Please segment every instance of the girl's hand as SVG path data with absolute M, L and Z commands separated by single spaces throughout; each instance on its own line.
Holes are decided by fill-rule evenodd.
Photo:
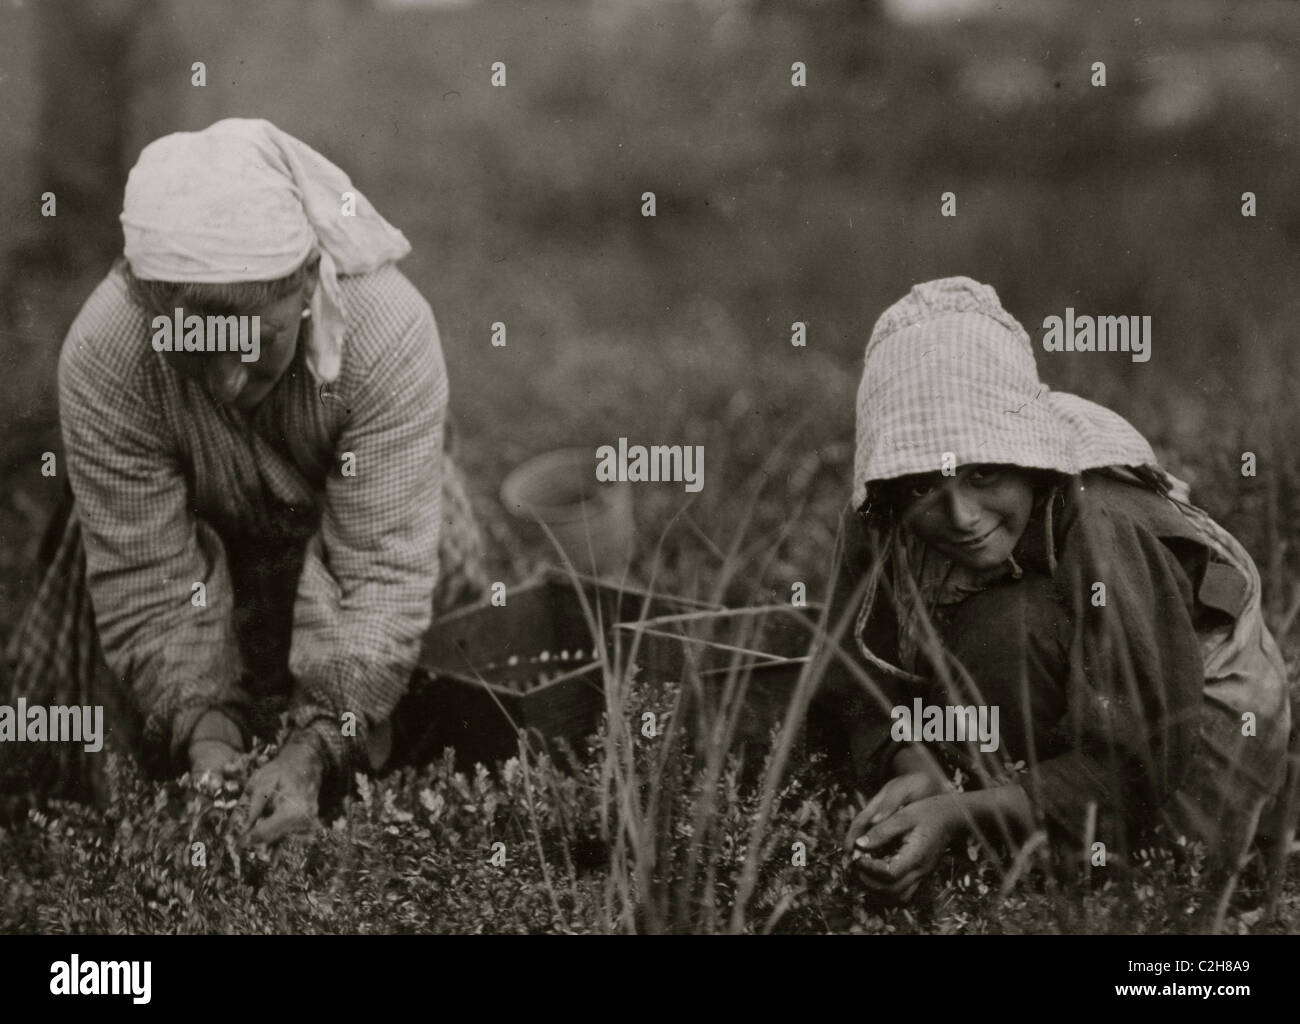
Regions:
M 891 816 L 900 808 L 926 798 L 947 792 L 952 788 L 937 773 L 930 771 L 911 771 L 889 780 L 867 803 L 864 808 L 853 820 L 845 840 L 845 852 L 851 852 L 854 844 L 863 831 Z
M 963 821 L 959 794 L 926 797 L 903 807 L 870 829 L 866 834 L 857 837 L 853 844 L 854 851 L 862 854 L 853 861 L 858 877 L 866 887 L 879 895 L 905 902 L 910 899 L 925 876 L 933 870 L 942 854 L 960 829 Z M 880 856 L 881 851 L 897 842 L 899 846 L 895 852 L 887 857 Z

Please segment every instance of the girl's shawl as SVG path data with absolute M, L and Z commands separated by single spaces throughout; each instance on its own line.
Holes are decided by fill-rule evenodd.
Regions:
M 121 220 L 125 239 L 124 252 L 134 275 L 141 279 L 179 282 L 228 283 L 276 280 L 293 272 L 316 250 L 320 255 L 319 282 L 309 304 L 315 326 L 308 343 L 307 364 L 319 382 L 332 382 L 338 375 L 347 319 L 337 275 L 366 273 L 405 256 L 411 249 L 404 235 L 379 215 L 342 170 L 307 145 L 265 120 L 232 118 L 219 121 L 202 131 L 172 133 L 146 146 L 128 177 Z

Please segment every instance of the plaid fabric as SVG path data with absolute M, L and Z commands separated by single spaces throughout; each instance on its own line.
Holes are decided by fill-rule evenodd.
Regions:
M 121 687 L 111 686 L 98 643 L 90 600 L 85 584 L 85 564 L 79 524 L 68 495 L 68 500 L 57 511 L 45 538 L 55 546 L 53 552 L 44 552 L 44 569 L 37 592 L 12 633 L 6 661 L 12 667 L 4 703 L 15 708 L 19 697 L 26 697 L 29 706 L 104 706 L 105 749 L 131 748 L 138 740 L 128 698 Z M 80 743 L 6 743 L 0 746 L 0 793 L 31 792 L 48 795 L 93 799 L 104 792 L 101 774 L 93 769 L 98 755 L 87 754 Z
M 210 707 L 222 707 L 247 731 L 264 731 L 274 709 L 288 710 L 294 726 L 314 739 L 334 769 L 357 762 L 372 726 L 385 720 L 404 692 L 432 614 L 440 557 L 446 559 L 438 601 L 470 599 L 484 587 L 479 536 L 461 482 L 442 452 L 447 383 L 436 327 L 428 305 L 395 267 L 342 280 L 351 320 L 341 371 L 337 381 L 322 388 L 305 368 L 302 344 L 285 378 L 250 418 L 212 402 L 201 385 L 178 374 L 149 346 L 148 318 L 129 301 L 121 275 L 111 272 L 86 302 L 64 345 L 59 371 L 61 418 L 70 484 L 77 500 L 37 594 L 11 644 L 12 692 L 34 703 L 84 703 L 87 691 L 127 693 L 140 721 L 141 747 L 164 759 L 180 757 L 196 719 Z M 356 714 L 356 738 L 343 736 L 343 713 Z M 343 474 L 347 452 L 354 456 L 355 475 Z M 205 603 L 197 604 L 195 583 L 203 583 Z
M 945 453 L 952 453 L 956 464 L 999 463 L 1054 470 L 1070 475 L 1101 466 L 1154 466 L 1156 459 L 1149 445 L 1127 421 L 1113 412 L 1077 396 L 1051 392 L 1038 378 L 1031 341 L 1021 325 L 1002 308 L 994 289 L 967 278 L 953 277 L 919 284 L 881 315 L 869 340 L 857 400 L 856 446 L 852 503 L 856 509 L 867 500 L 867 482 L 941 470 Z

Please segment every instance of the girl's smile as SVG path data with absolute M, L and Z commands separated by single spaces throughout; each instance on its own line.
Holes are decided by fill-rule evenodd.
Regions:
M 1029 475 L 1013 466 L 976 464 L 961 466 L 953 477 L 936 474 L 904 478 L 895 484 L 894 489 L 905 525 L 923 541 L 948 557 L 976 571 L 994 568 L 1007 560 L 1022 536 L 1033 506 L 1033 485 Z

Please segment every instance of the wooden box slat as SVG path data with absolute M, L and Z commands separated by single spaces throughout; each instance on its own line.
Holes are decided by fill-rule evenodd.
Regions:
M 655 595 L 585 576 L 574 578 L 552 569 L 536 579 L 510 589 L 504 608 L 485 603 L 444 616 L 428 631 L 404 713 L 419 719 L 432 747 L 455 746 L 461 763 L 493 762 L 517 752 L 516 729 L 535 730 L 545 739 L 561 737 L 574 746 L 595 730 L 605 705 L 601 665 L 591 660 L 597 649 L 615 641 L 614 632 L 620 622 L 705 608 L 698 602 Z M 581 586 L 592 614 L 599 617 L 603 643 L 593 639 L 576 587 Z M 560 677 L 540 684 L 535 681 L 542 670 Z M 553 655 L 545 663 L 535 659 L 545 650 Z M 568 661 L 555 660 L 554 655 L 568 651 Z

